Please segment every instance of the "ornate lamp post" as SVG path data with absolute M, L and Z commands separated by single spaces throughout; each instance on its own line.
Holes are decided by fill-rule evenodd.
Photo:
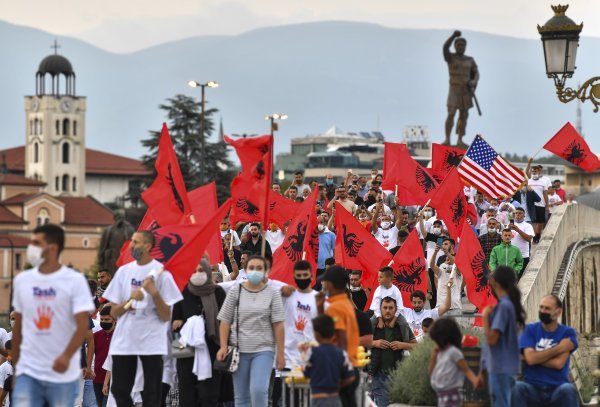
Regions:
M 205 131 L 205 87 L 214 88 L 219 87 L 219 83 L 215 81 L 210 81 L 206 83 L 200 83 L 194 80 L 187 81 L 188 86 L 195 88 L 200 86 L 201 90 L 201 118 L 200 122 L 201 128 L 201 149 L 202 159 L 200 162 L 200 182 L 202 186 L 205 181 L 205 166 L 204 162 L 205 148 L 205 139 L 204 135 Z
M 600 77 L 594 77 L 586 81 L 579 89 L 565 88 L 566 79 L 572 77 L 576 67 L 575 63 L 580 33 L 583 27 L 583 23 L 578 25 L 571 19 L 565 15 L 568 5 L 557 5 L 551 7 L 555 15 L 542 26 L 537 26 L 543 45 L 547 77 L 554 80 L 558 99 L 564 103 L 577 99 L 583 102 L 589 99 L 594 106 L 594 112 L 598 112 L 600 103 Z

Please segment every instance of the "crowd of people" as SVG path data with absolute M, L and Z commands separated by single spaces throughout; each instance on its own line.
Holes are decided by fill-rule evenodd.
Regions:
M 273 191 L 301 203 L 316 187 L 319 191 L 317 204 L 319 244 L 316 271 L 309 261 L 298 260 L 292 269 L 294 286 L 269 278 L 274 253 L 283 242 L 286 232 L 273 223 L 264 231 L 258 222 L 230 224 L 228 217 L 221 221 L 224 263 L 211 265 L 205 255 L 181 292 L 170 273 L 151 255 L 155 237 L 150 231 L 137 231 L 128 246 L 133 261 L 120 267 L 114 275 L 109 270 L 98 270 L 97 281 L 89 281 L 59 261 L 65 242 L 64 230 L 49 223 L 34 230 L 26 255 L 33 269 L 19 274 L 15 280 L 10 335 L 2 333 L 2 355 L 9 358 L 0 366 L 1 401 L 16 406 L 168 406 L 277 406 L 299 395 L 282 389 L 284 377 L 302 375 L 310 378 L 311 406 L 356 406 L 357 393 L 366 389 L 379 407 L 390 403 L 388 382 L 395 367 L 428 337 L 436 343 L 429 367 L 432 388 L 438 393 L 439 406 L 459 406 L 465 377 L 477 388 L 487 381 L 482 373 L 471 372 L 461 352 L 461 329 L 452 317 L 462 314 L 465 280 L 455 264 L 455 242 L 433 207 L 401 206 L 392 192 L 381 190 L 382 175 L 373 169 L 370 178 L 351 173 L 337 186 L 328 174 L 323 185 L 311 180 L 307 185 L 301 172 L 296 173 L 292 184 L 285 191 L 275 182 Z M 482 372 L 486 372 L 493 406 L 557 405 L 578 398 L 568 379 L 569 353 L 578 347 L 575 331 L 558 323 L 562 310 L 560 298 L 550 295 L 540 301 L 539 322 L 526 325 L 517 284 L 529 261 L 532 244 L 539 242 L 544 225 L 557 205 L 569 202 L 558 181 L 550 182 L 538 166 L 527 167 L 529 182 L 509 200 L 488 199 L 474 189 L 465 187 L 465 195 L 478 217 L 472 224 L 492 272 L 490 283 L 499 305 L 481 310 L 483 325 Z M 394 255 L 414 229 L 421 240 L 429 274 L 427 291 L 414 290 L 407 305 L 393 281 L 394 268 L 380 268 L 377 287 L 363 287 L 362 270 L 348 270 L 335 263 L 335 213 L 337 204 L 344 207 Z M 371 351 L 370 363 L 364 368 L 358 360 L 360 346 Z M 523 380 L 514 381 L 523 361 Z

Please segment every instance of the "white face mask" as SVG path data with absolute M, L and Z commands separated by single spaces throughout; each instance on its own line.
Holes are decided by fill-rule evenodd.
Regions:
M 432 211 L 424 211 L 423 214 L 424 218 L 427 219 L 431 217 L 432 215 Z
M 195 286 L 201 286 L 205 284 L 207 280 L 207 274 L 204 272 L 194 272 L 190 278 L 190 283 Z
M 13 328 L 14 328 L 15 324 L 16 324 L 16 320 L 10 320 L 10 327 Z
M 318 230 L 321 232 L 325 231 L 325 225 L 323 224 L 318 224 Z
M 432 233 L 436 235 L 440 235 L 441 233 L 441 228 L 436 228 L 438 227 L 432 229 Z
M 538 180 L 539 179 L 539 175 L 535 174 L 537 175 L 532 175 L 532 179 L 534 180 Z
M 27 247 L 27 251 L 26 253 L 28 262 L 34 267 L 38 267 L 39 266 L 44 262 L 44 258 L 42 256 L 43 249 L 40 247 L 29 244 Z
M 491 233 L 496 233 L 497 231 L 497 229 L 495 228 L 488 228 L 488 232 Z
M 381 222 L 381 225 L 382 229 L 388 229 L 390 226 L 390 222 L 386 221 L 382 221 L 384 222 Z

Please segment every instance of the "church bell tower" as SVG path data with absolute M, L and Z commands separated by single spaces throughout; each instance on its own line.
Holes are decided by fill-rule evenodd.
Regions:
M 36 95 L 25 97 L 26 134 L 25 151 L 25 176 L 47 183 L 46 192 L 56 196 L 85 196 L 85 125 L 86 97 L 76 96 L 75 89 L 75 75 L 71 63 L 63 56 L 58 54 L 56 40 L 53 46 L 55 52 L 42 60 L 36 74 Z

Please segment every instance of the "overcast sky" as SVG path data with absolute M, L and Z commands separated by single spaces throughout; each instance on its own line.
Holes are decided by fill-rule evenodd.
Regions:
M 73 36 L 114 52 L 129 52 L 160 43 L 198 35 L 234 35 L 259 27 L 328 20 L 340 20 L 370 22 L 396 28 L 432 28 L 474 30 L 526 38 L 538 38 L 536 24 L 542 24 L 552 16 L 550 5 L 559 1 L 533 0 L 507 0 L 500 2 L 477 0 L 249 0 L 242 1 L 210 0 L 115 0 L 90 1 L 73 0 L 31 1 L 0 0 L 2 12 L 1 19 L 11 23 L 33 27 L 59 35 Z M 584 20 L 583 35 L 600 37 L 600 0 L 572 0 L 568 15 L 578 23 Z

